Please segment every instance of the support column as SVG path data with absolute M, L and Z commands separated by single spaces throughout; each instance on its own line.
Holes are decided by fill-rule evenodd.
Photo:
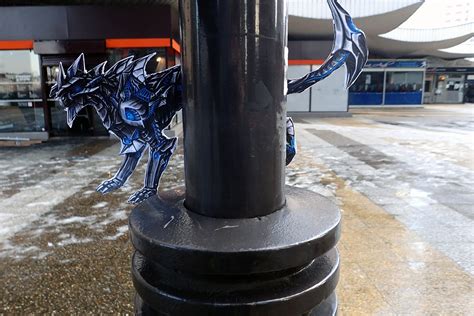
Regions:
M 137 294 L 135 305 L 137 314 L 152 315 L 334 315 L 337 307 L 334 291 L 338 280 L 339 258 L 335 248 L 340 232 L 340 214 L 338 208 L 324 197 L 305 190 L 284 186 L 285 138 L 285 105 L 287 14 L 285 0 L 256 0 L 240 1 L 218 0 L 181 0 L 180 5 L 182 35 L 183 79 L 185 102 L 184 136 L 186 188 L 165 193 L 138 206 L 130 215 L 130 236 L 136 251 L 132 260 L 132 275 Z
M 255 217 L 271 213 L 284 206 L 285 118 L 285 50 L 287 38 L 286 8 L 284 0 L 246 1 L 205 0 L 201 1 L 182 1 L 181 12 L 182 36 L 182 58 L 186 100 L 184 132 L 186 153 L 189 159 L 185 159 L 186 181 L 187 185 L 185 205 L 191 210 L 207 216 L 227 218 Z

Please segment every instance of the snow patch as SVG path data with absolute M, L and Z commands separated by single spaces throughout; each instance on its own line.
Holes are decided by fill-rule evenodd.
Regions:
M 124 225 L 119 227 L 118 227 L 116 231 L 118 232 L 115 235 L 111 236 L 107 236 L 102 239 L 109 240 L 115 240 L 122 236 L 128 232 L 128 225 Z
M 100 202 L 92 206 L 92 208 L 96 209 L 101 208 L 103 208 L 108 205 L 108 202 L 102 201 L 104 202 Z
M 91 238 L 76 238 L 74 235 L 67 239 L 65 239 L 57 243 L 58 246 L 65 246 L 73 244 L 82 244 L 91 242 L 94 240 Z

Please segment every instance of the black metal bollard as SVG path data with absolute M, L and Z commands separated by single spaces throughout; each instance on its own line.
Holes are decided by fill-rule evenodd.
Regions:
M 285 52 L 287 33 L 287 14 L 285 0 L 259 0 L 239 1 L 217 0 L 181 0 L 180 5 L 181 16 L 184 90 L 186 103 L 184 129 L 186 187 L 146 201 L 137 207 L 130 216 L 131 240 L 136 250 L 132 260 L 132 276 L 137 293 L 135 306 L 138 315 L 334 315 L 337 308 L 334 292 L 338 279 L 339 258 L 335 248 L 340 232 L 340 214 L 338 208 L 322 196 L 305 190 L 284 186 L 285 142 L 285 94 L 286 76 Z

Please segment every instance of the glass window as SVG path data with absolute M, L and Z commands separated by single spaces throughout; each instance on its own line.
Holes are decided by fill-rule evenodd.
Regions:
M 0 51 L 0 101 L 5 101 L 12 100 L 16 101 L 21 100 L 28 100 L 41 99 L 40 71 L 39 62 L 39 56 L 29 51 Z
M 419 92 L 422 90 L 423 78 L 423 72 L 387 72 L 387 79 L 386 92 Z
M 356 92 L 379 93 L 383 92 L 383 80 L 384 76 L 383 72 L 363 72 L 356 81 L 351 87 L 349 91 L 352 92 Z
M 358 78 L 354 84 L 350 87 L 349 92 L 349 105 L 381 105 L 383 100 L 383 96 L 384 72 L 364 71 Z
M 412 104 L 422 104 L 423 75 L 423 71 L 400 71 L 402 72 L 387 71 L 386 76 L 386 83 L 385 104 L 395 105 Z
M 107 50 L 108 58 L 107 57 L 109 67 L 121 59 L 132 55 L 136 58 L 142 57 L 152 53 L 157 53 L 148 63 L 146 69 L 147 73 L 152 73 L 157 72 L 163 70 L 167 68 L 166 61 L 166 52 L 165 48 L 131 48 L 129 49 L 111 49 Z
M 44 130 L 44 117 L 41 99 L 41 90 L 40 77 L 39 56 L 30 51 L 17 50 L 15 51 L 0 51 L 0 132 L 40 131 Z

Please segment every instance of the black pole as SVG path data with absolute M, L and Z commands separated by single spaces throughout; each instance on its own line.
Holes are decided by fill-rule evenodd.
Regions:
M 285 1 L 281 0 L 264 1 L 186 0 L 181 2 L 182 48 L 182 58 L 186 99 L 184 132 L 186 183 L 186 207 L 195 212 L 212 217 L 231 218 L 252 217 L 266 215 L 279 209 L 284 205 L 285 109 L 284 105 L 285 63 L 285 51 L 287 36 Z
M 130 235 L 135 251 L 132 261 L 132 277 L 137 293 L 135 305 L 137 315 L 334 315 L 338 309 L 334 292 L 338 280 L 339 257 L 335 247 L 340 234 L 340 214 L 338 208 L 326 198 L 306 190 L 284 186 L 285 124 L 285 58 L 287 13 L 285 0 L 180 0 L 182 34 L 183 76 L 185 107 L 184 133 L 186 188 L 168 192 L 147 200 L 131 212 L 130 219 Z

